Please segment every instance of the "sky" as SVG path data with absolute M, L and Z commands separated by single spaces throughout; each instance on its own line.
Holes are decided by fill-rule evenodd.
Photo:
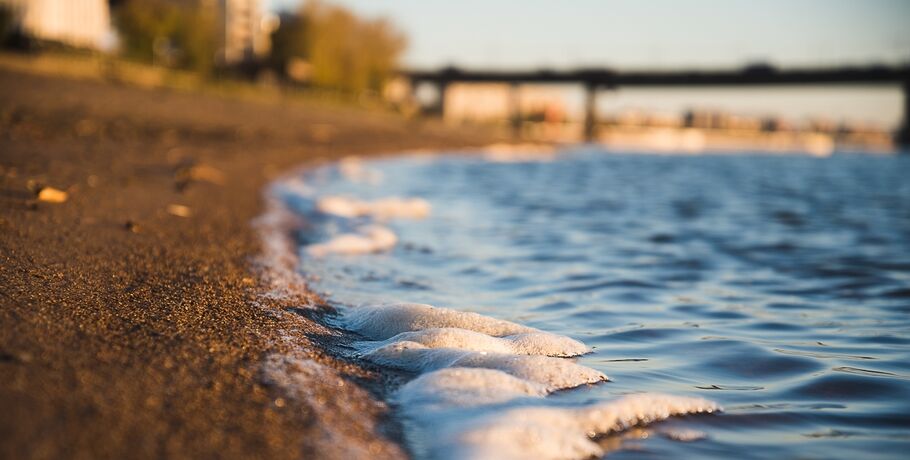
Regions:
M 845 64 L 910 64 L 910 0 L 648 0 L 560 0 L 335 0 L 330 3 L 342 5 L 366 17 L 387 17 L 410 38 L 403 65 L 413 68 L 436 68 L 452 64 L 463 68 L 514 69 L 604 67 L 620 69 L 733 68 L 762 61 L 781 67 L 804 67 Z M 746 109 L 763 112 L 761 99 L 767 99 L 769 109 L 784 104 L 813 113 L 822 111 L 834 117 L 896 125 L 902 110 L 899 88 L 848 88 L 831 90 L 829 97 L 846 97 L 841 103 L 828 101 L 815 90 L 802 105 L 793 101 L 794 92 L 781 96 L 771 89 L 753 99 Z M 656 91 L 668 99 L 687 104 L 685 95 L 698 95 L 692 90 Z M 271 10 L 292 9 L 302 0 L 264 0 Z M 699 95 L 737 103 L 743 97 L 710 90 Z M 636 99 L 618 97 L 635 107 Z M 678 110 L 677 104 L 664 110 Z

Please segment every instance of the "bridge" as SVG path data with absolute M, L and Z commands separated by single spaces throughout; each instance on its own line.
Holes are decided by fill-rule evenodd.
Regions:
M 409 79 L 414 87 L 419 84 L 428 83 L 436 86 L 439 96 L 437 110 L 443 113 L 446 87 L 453 83 L 507 83 L 514 88 L 522 84 L 578 84 L 585 89 L 585 111 L 584 132 L 586 140 L 593 140 L 596 129 L 596 98 L 598 91 L 630 87 L 703 87 L 846 85 L 901 85 L 903 89 L 903 121 L 895 136 L 896 141 L 903 146 L 910 146 L 910 66 L 897 67 L 889 66 L 847 67 L 779 70 L 767 65 L 753 65 L 738 70 L 650 72 L 620 72 L 607 69 L 582 69 L 563 71 L 544 70 L 530 71 L 498 71 L 466 70 L 450 67 L 435 71 L 405 71 L 401 74 Z M 517 103 L 512 103 L 513 121 L 517 127 L 520 122 Z

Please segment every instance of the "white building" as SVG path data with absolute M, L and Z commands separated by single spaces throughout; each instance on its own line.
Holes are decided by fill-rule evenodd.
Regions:
M 505 83 L 452 83 L 446 88 L 443 105 L 444 109 L 443 118 L 449 122 L 460 122 L 464 121 L 475 122 L 508 121 L 514 114 L 516 108 L 521 116 L 537 114 L 545 115 L 547 121 L 562 121 L 568 118 L 566 103 L 567 94 L 563 88 L 537 85 L 520 85 L 516 87 Z
M 457 123 L 462 121 L 475 122 L 504 121 L 509 119 L 512 106 L 512 97 L 510 85 L 503 83 L 489 83 L 485 84 L 465 83 L 451 83 L 445 90 L 442 116 L 445 121 Z
M 274 26 L 272 16 L 263 14 L 259 0 L 219 0 L 220 8 L 223 16 L 223 59 L 226 64 L 233 64 L 251 60 L 265 55 L 269 52 L 270 40 L 269 36 Z
M 112 35 L 108 0 L 0 0 L 0 4 L 11 7 L 17 24 L 24 33 L 37 39 L 60 42 L 67 45 L 83 48 L 100 49 L 107 45 Z

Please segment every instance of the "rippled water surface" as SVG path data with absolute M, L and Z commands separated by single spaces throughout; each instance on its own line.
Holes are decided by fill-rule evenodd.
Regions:
M 627 155 L 575 150 L 547 162 L 495 163 L 476 156 L 408 157 L 364 163 L 355 181 L 329 166 L 308 173 L 304 181 L 321 195 L 342 195 L 366 199 L 400 196 L 422 197 L 433 206 L 430 216 L 421 220 L 396 220 L 384 223 L 398 235 L 398 245 L 388 253 L 351 256 L 304 257 L 303 265 L 315 288 L 342 305 L 400 300 L 420 302 L 477 312 L 577 338 L 596 349 L 578 361 L 610 375 L 612 382 L 554 394 L 551 398 L 573 401 L 607 400 L 630 392 L 653 391 L 710 398 L 726 406 L 722 415 L 671 420 L 662 425 L 704 432 L 707 438 L 683 443 L 649 430 L 606 441 L 611 458 L 686 456 L 719 458 L 898 458 L 910 447 L 910 158 L 839 155 L 824 159 L 795 156 L 742 155 L 685 157 Z M 301 243 L 306 245 L 332 229 L 302 232 Z

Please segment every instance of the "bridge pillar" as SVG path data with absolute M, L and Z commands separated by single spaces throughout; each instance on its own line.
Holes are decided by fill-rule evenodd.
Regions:
M 903 96 L 904 100 L 903 109 L 903 118 L 902 123 L 897 132 L 895 138 L 897 145 L 905 151 L 910 151 L 910 80 L 903 82 Z
M 509 97 L 509 116 L 513 138 L 517 139 L 521 138 L 522 132 L 521 106 L 520 95 L 520 85 L 514 82 L 510 84 Z
M 584 142 L 592 142 L 596 140 L 597 130 L 597 116 L 596 107 L 597 85 L 593 83 L 587 83 L 585 86 L 585 103 L 584 134 Z
M 444 80 L 440 80 L 436 82 L 437 95 L 438 99 L 434 111 L 439 117 L 444 119 L 445 113 L 445 109 L 446 91 L 450 81 Z

